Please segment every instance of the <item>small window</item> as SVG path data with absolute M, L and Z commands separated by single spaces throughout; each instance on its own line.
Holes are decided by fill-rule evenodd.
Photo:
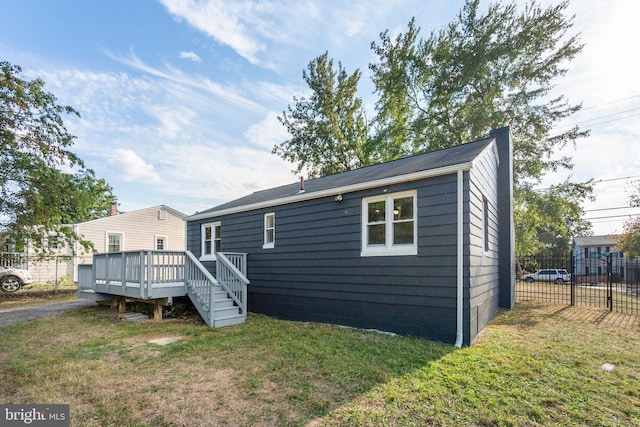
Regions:
M 61 242 L 60 244 L 59 236 L 55 234 L 49 234 L 46 240 L 46 243 L 49 250 L 56 251 L 60 250 L 62 247 Z
M 122 234 L 108 233 L 107 238 L 107 252 L 119 252 L 123 250 L 123 246 L 122 241 L 123 241 Z
M 166 245 L 167 238 L 163 236 L 156 236 L 155 239 L 155 249 L 158 250 L 166 250 L 167 248 L 167 243 Z
M 215 259 L 215 254 L 220 251 L 221 241 L 221 223 L 219 222 L 203 224 L 201 230 L 202 242 L 201 255 L 201 259 Z
M 268 213 L 264 215 L 264 239 L 263 248 L 273 248 L 275 245 L 275 213 Z
M 485 253 L 489 251 L 489 202 L 485 197 L 483 200 L 483 233 L 484 249 Z
M 362 208 L 362 256 L 411 255 L 417 255 L 417 223 L 416 219 L 417 205 L 416 191 L 410 191 L 380 196 L 371 197 L 363 199 Z

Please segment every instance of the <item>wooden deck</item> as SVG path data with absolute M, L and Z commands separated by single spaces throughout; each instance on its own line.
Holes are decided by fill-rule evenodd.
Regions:
M 246 276 L 246 254 L 230 253 L 217 255 L 215 278 L 190 252 L 162 251 L 150 251 L 120 252 L 94 255 L 93 265 L 80 265 L 78 272 L 78 297 L 96 302 L 114 300 L 120 301 L 121 310 L 126 304 L 126 300 L 140 300 L 154 303 L 156 307 L 156 319 L 161 309 L 158 305 L 170 303 L 173 297 L 189 296 L 207 324 L 211 326 L 225 326 L 243 322 L 246 318 L 246 296 L 248 280 Z

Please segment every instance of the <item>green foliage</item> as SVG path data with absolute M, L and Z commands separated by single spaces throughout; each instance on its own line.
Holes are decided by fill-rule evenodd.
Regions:
M 334 68 L 333 60 L 328 58 L 328 52 L 310 61 L 307 69 L 303 73 L 303 78 L 313 92 L 309 98 L 294 96 L 295 106 L 288 105 L 288 111 L 278 118 L 292 136 L 290 140 L 274 147 L 272 152 L 297 165 L 296 174 L 306 168 L 310 177 L 332 174 L 349 170 L 369 164 L 373 152 L 367 140 L 367 127 L 361 99 L 356 97 L 357 86 L 361 73 L 357 70 L 349 76 L 339 62 L 337 72 Z
M 97 179 L 91 169 L 86 168 L 82 160 L 69 150 L 74 139 L 64 126 L 62 114 L 80 115 L 71 107 L 58 105 L 55 95 L 44 91 L 44 82 L 39 79 L 28 81 L 19 77 L 22 68 L 6 62 L 0 62 L 0 193 L 0 231 L 4 240 L 15 244 L 18 251 L 29 243 L 42 252 L 47 252 L 49 248 L 43 237 L 55 238 L 71 247 L 73 240 L 79 241 L 88 249 L 90 244 L 76 236 L 69 224 L 80 222 L 105 216 L 114 197 L 111 187 L 102 179 Z
M 617 250 L 625 253 L 628 259 L 633 259 L 640 256 L 640 218 L 629 219 L 625 224 L 622 235 L 621 235 L 617 244 Z M 635 182 L 636 187 L 634 192 L 630 196 L 630 206 L 636 207 L 640 207 L 640 181 Z
M 204 420 L 214 420 L 224 425 L 437 426 L 604 426 L 613 425 L 636 426 L 640 424 L 640 330 L 635 319 L 576 307 L 562 309 L 519 304 L 513 309 L 500 312 L 471 348 L 454 349 L 451 345 L 323 324 L 285 321 L 251 314 L 245 324 L 215 330 L 198 323 L 181 321 L 133 323 L 114 321 L 117 312 L 97 306 L 68 312 L 55 318 L 40 319 L 0 329 L 0 352 L 6 361 L 0 365 L 0 400 L 11 404 L 31 403 L 35 395 L 52 402 L 73 402 L 71 425 L 115 425 L 119 426 L 202 425 Z M 182 336 L 183 340 L 164 346 L 148 344 L 150 338 Z M 601 369 L 604 362 L 616 365 L 611 373 Z
M 566 182 L 554 185 L 543 191 L 534 191 L 529 187 L 517 189 L 516 199 L 524 201 L 515 212 L 516 238 L 516 252 L 520 255 L 530 255 L 537 254 L 553 256 L 563 256 L 570 252 L 570 237 L 589 235 L 591 231 L 591 225 L 588 220 L 583 219 L 583 210 L 580 202 L 585 199 L 592 199 L 591 191 L 591 183 L 579 184 Z
M 568 247 L 571 238 L 577 231 L 588 232 L 588 224 L 583 221 L 580 203 L 593 192 L 590 183 L 574 184 L 564 183 L 541 195 L 532 190 L 547 173 L 574 167 L 569 157 L 558 157 L 556 152 L 589 133 L 576 127 L 556 134 L 554 127 L 581 108 L 581 104 L 572 104 L 562 96 L 551 97 L 556 79 L 567 74 L 567 64 L 583 49 L 576 35 L 569 35 L 574 18 L 565 16 L 568 0 L 544 9 L 533 0 L 520 11 L 516 3 L 492 2 L 485 13 L 480 10 L 480 0 L 467 0 L 456 18 L 445 27 L 422 39 L 414 18 L 409 22 L 407 31 L 392 38 L 387 30 L 380 34 L 380 41 L 370 44 L 379 61 L 369 66 L 378 99 L 375 105 L 376 115 L 368 127 L 375 132 L 365 138 L 376 148 L 367 147 L 358 162 L 344 162 L 343 150 L 315 127 L 316 123 L 335 123 L 334 118 L 340 119 L 341 103 L 316 104 L 298 99 L 295 111 L 304 111 L 304 118 L 314 118 L 294 123 L 283 121 L 294 138 L 304 138 L 304 144 L 288 145 L 289 151 L 282 157 L 323 175 L 405 156 L 448 147 L 484 137 L 493 129 L 510 124 L 514 146 L 514 196 L 518 249 L 522 253 L 540 249 L 551 250 Z M 304 75 L 316 99 L 333 90 L 333 79 L 315 79 L 311 81 Z M 357 144 L 355 140 L 342 145 Z

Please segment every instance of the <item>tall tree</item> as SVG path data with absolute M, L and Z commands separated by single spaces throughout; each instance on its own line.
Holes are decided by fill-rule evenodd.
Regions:
M 568 1 L 544 9 L 533 0 L 520 12 L 515 4 L 492 3 L 484 14 L 479 10 L 480 0 L 467 0 L 456 19 L 441 30 L 432 32 L 426 40 L 418 38 L 419 30 L 412 19 L 406 33 L 391 39 L 387 31 L 381 34 L 380 44 L 373 43 L 372 47 L 381 62 L 370 66 L 379 98 L 375 120 L 381 128 L 376 139 L 407 139 L 413 153 L 448 147 L 485 136 L 492 129 L 510 123 L 514 142 L 514 190 L 518 253 L 530 253 L 559 246 L 549 242 L 550 225 L 568 245 L 571 236 L 589 229 L 589 224 L 581 220 L 583 212 L 580 202 L 592 192 L 591 184 L 564 184 L 550 188 L 543 196 L 532 191 L 545 174 L 562 168 L 572 169 L 571 158 L 555 156 L 558 150 L 589 134 L 576 126 L 563 132 L 553 132 L 557 124 L 580 109 L 580 105 L 572 105 L 562 96 L 550 97 L 555 81 L 567 72 L 567 64 L 583 49 L 576 35 L 568 35 L 574 20 L 565 16 Z M 397 108 L 398 92 L 405 108 Z
M 103 179 L 97 179 L 91 169 L 86 168 L 82 160 L 69 150 L 75 138 L 67 131 L 62 118 L 63 113 L 80 116 L 72 107 L 59 105 L 55 96 L 44 90 L 44 82 L 39 79 L 28 81 L 20 77 L 21 67 L 0 61 L 0 233 L 4 241 L 13 242 L 19 249 L 29 244 L 41 251 L 47 251 L 43 237 L 53 234 L 62 242 L 70 246 L 73 241 L 78 241 L 88 248 L 90 244 L 73 233 L 72 229 L 66 225 L 107 215 L 111 201 L 116 201 L 111 188 Z
M 640 217 L 636 217 L 625 222 L 622 235 L 621 235 L 617 244 L 617 250 L 625 253 L 628 259 L 633 259 L 640 256 Z M 630 197 L 630 206 L 635 207 L 640 207 L 640 181 L 636 181 L 634 190 Z
M 392 38 L 388 31 L 381 33 L 379 42 L 370 45 L 379 60 L 370 67 L 378 98 L 373 119 L 368 128 L 374 132 L 366 136 L 359 120 L 358 139 L 348 140 L 349 134 L 328 131 L 338 129 L 343 116 L 352 117 L 353 110 L 345 107 L 355 105 L 325 95 L 335 93 L 333 74 L 328 73 L 326 54 L 312 62 L 304 76 L 313 93 L 310 99 L 295 99 L 296 105 L 281 120 L 294 138 L 273 150 L 284 158 L 298 164 L 298 172 L 304 166 L 322 175 L 455 145 L 486 136 L 490 130 L 507 124 L 511 126 L 514 145 L 514 188 L 516 231 L 516 246 L 519 253 L 557 250 L 568 245 L 572 236 L 589 232 L 589 224 L 582 220 L 581 200 L 592 196 L 591 183 L 562 183 L 541 194 L 533 190 L 547 173 L 573 167 L 570 157 L 557 155 L 558 151 L 589 133 L 576 126 L 561 132 L 554 131 L 556 126 L 581 108 L 580 104 L 571 104 L 562 96 L 552 96 L 552 90 L 557 79 L 566 74 L 568 63 L 583 49 L 577 35 L 569 35 L 574 18 L 565 16 L 568 1 L 544 9 L 533 0 L 521 10 L 513 3 L 492 2 L 484 14 L 480 9 L 480 0 L 466 0 L 455 20 L 423 40 L 413 18 L 409 23 L 407 31 Z M 349 99 L 355 99 L 355 87 L 350 86 Z M 363 153 L 346 157 L 344 147 L 349 147 L 348 153 Z M 347 126 L 355 121 L 346 121 L 341 126 Z M 349 81 L 355 86 L 358 78 Z
M 328 51 L 323 54 L 311 61 L 303 72 L 303 78 L 311 90 L 311 97 L 294 97 L 295 106 L 290 106 L 278 119 L 285 126 L 292 137 L 281 144 L 274 146 L 273 151 L 284 159 L 298 164 L 295 173 L 306 169 L 311 177 L 336 173 L 360 167 L 369 164 L 372 158 L 376 154 L 367 138 L 367 125 L 361 99 L 355 96 L 359 79 L 361 74 L 359 69 L 349 76 L 340 62 L 336 71 L 332 60 L 328 56 Z

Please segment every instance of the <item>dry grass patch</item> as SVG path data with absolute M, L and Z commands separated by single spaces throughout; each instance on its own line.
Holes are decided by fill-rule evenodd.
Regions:
M 47 285 L 35 284 L 22 287 L 17 292 L 0 292 L 0 310 L 10 309 L 34 305 L 66 301 L 77 299 L 77 286 L 73 283 L 65 283 L 58 286 L 57 288 L 53 285 Z
M 300 425 L 327 414 L 364 391 L 399 374 L 418 368 L 426 357 L 437 357 L 450 351 L 450 347 L 422 340 L 386 336 L 325 325 L 279 321 L 261 316 L 251 316 L 245 324 L 216 330 L 188 321 L 128 323 L 117 321 L 115 310 L 97 307 L 69 312 L 63 315 L 0 329 L 0 353 L 7 362 L 0 367 L 0 376 L 10 379 L 0 384 L 0 401 L 11 403 L 70 403 L 73 425 L 120 425 L 165 426 L 174 425 Z M 184 336 L 180 341 L 163 346 L 147 342 L 150 338 Z
M 455 350 L 450 346 L 406 337 L 397 337 L 315 323 L 288 322 L 252 315 L 245 324 L 215 330 L 189 320 L 131 323 L 117 321 L 115 310 L 97 307 L 69 312 L 63 315 L 0 329 L 0 401 L 11 403 L 70 403 L 73 425 L 89 426 L 125 425 L 148 426 L 219 425 L 456 425 L 640 425 L 640 326 L 635 318 L 571 308 L 521 305 L 514 310 L 502 312 L 470 348 Z M 184 337 L 165 346 L 149 343 L 151 338 Z M 613 373 L 601 369 L 604 362 L 615 364 Z

